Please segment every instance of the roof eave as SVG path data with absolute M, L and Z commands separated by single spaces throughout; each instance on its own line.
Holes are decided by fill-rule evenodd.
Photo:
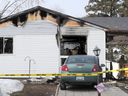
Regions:
M 88 21 L 78 18 L 68 15 L 62 13 L 52 10 L 39 6 L 37 6 L 30 9 L 26 10 L 25 10 L 21 12 L 11 15 L 1 19 L 0 22 L 1 23 L 7 22 L 8 21 L 19 16 L 23 14 L 26 14 L 34 11 L 38 11 L 39 10 L 44 11 L 57 16 L 61 16 L 61 17 L 69 19 L 80 23 L 80 25 L 90 25 L 99 27 L 106 30 L 107 29 L 109 28 L 93 23 Z

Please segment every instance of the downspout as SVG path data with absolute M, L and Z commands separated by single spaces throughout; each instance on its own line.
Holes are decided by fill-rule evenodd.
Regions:
M 59 50 L 59 54 L 58 59 L 59 63 L 58 66 L 59 74 L 60 72 L 61 60 L 60 55 L 61 57 L 61 43 L 60 39 L 61 41 L 60 35 L 61 37 L 61 29 L 59 23 L 57 26 L 57 37 L 56 35 L 57 39 L 57 42 Z

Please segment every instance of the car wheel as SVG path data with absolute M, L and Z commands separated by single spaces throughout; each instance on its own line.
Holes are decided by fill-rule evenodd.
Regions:
M 66 84 L 64 83 L 60 83 L 60 89 L 62 90 L 66 90 Z

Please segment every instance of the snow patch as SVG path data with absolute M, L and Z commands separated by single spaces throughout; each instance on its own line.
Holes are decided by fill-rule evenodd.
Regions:
M 10 96 L 11 93 L 19 91 L 23 91 L 22 90 L 24 86 L 19 80 L 5 79 L 0 79 L 0 96 Z

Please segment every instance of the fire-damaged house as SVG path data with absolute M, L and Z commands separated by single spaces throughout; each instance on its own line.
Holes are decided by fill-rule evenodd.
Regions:
M 105 53 L 106 43 L 106 35 L 105 30 L 108 30 L 104 27 L 91 22 L 81 19 L 77 18 L 64 14 L 51 10 L 38 6 L 36 7 L 35 7 L 1 19 L 0 22 L 0 74 L 28 73 L 29 71 L 29 63 L 31 63 L 31 73 L 57 73 L 59 72 L 59 68 L 63 62 L 62 63 L 63 59 L 70 55 L 86 54 L 87 55 L 94 55 L 93 50 L 97 45 L 101 50 L 100 57 L 100 64 L 105 64 L 106 57 Z

